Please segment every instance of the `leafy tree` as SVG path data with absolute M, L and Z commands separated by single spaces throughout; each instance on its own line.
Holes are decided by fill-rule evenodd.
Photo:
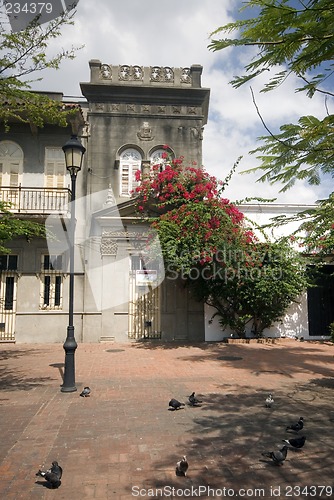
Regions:
M 7 133 L 11 121 L 17 121 L 41 127 L 46 123 L 68 126 L 68 117 L 73 113 L 77 113 L 76 109 L 67 111 L 61 102 L 53 100 L 44 94 L 31 92 L 31 84 L 40 78 L 39 74 L 46 69 L 58 69 L 63 59 L 73 59 L 76 49 L 61 50 L 55 55 L 48 58 L 47 51 L 50 41 L 61 36 L 61 27 L 72 23 L 75 12 L 71 11 L 63 14 L 54 20 L 42 25 L 39 24 L 39 16 L 24 30 L 13 34 L 7 29 L 7 25 L 0 18 L 0 122 Z M 7 253 L 11 251 L 6 247 L 6 243 L 16 237 L 25 237 L 29 239 L 35 236 L 45 237 L 45 229 L 43 225 L 32 221 L 20 220 L 10 212 L 11 205 L 0 200 L 0 253 Z
M 334 70 L 333 56 L 334 52 L 334 12 L 332 0 L 250 0 L 245 2 L 242 11 L 248 10 L 250 16 L 219 28 L 211 34 L 212 39 L 209 48 L 215 51 L 231 47 L 257 47 L 257 52 L 253 59 L 245 66 L 246 74 L 234 78 L 231 83 L 236 88 L 269 70 L 269 74 L 275 72 L 262 89 L 263 93 L 277 88 L 291 75 L 297 76 L 301 83 L 295 91 L 306 92 L 309 97 L 313 97 L 316 92 L 325 95 L 324 116 L 321 120 L 313 116 L 302 116 L 296 124 L 285 124 L 281 126 L 281 132 L 275 135 L 266 127 L 269 134 L 260 138 L 264 144 L 251 152 L 260 155 L 261 165 L 252 170 L 261 169 L 264 173 L 259 180 L 274 182 L 279 181 L 283 183 L 283 191 L 291 187 L 297 179 L 305 179 L 312 185 L 320 184 L 321 174 L 334 175 L 334 116 L 329 112 L 327 100 L 334 95 L 330 88 L 331 80 Z M 237 32 L 237 37 L 216 39 L 217 35 L 227 35 Z
M 283 214 L 272 219 L 271 226 L 279 226 L 294 221 L 300 222 L 299 226 L 294 232 L 291 237 L 300 248 L 303 253 L 312 255 L 312 261 L 319 264 L 324 261 L 326 257 L 333 255 L 334 251 L 334 192 L 326 199 L 320 200 L 315 207 L 311 207 L 301 212 L 294 216 L 289 217 Z
M 215 309 L 223 327 L 229 326 L 240 335 L 244 335 L 246 323 L 253 321 L 254 333 L 259 336 L 263 330 L 282 317 L 289 304 L 297 299 L 306 286 L 299 254 L 293 252 L 288 243 L 272 244 L 261 244 L 238 207 L 222 196 L 228 182 L 220 182 L 203 169 L 183 166 L 181 158 L 160 165 L 154 165 L 149 173 L 138 172 L 136 180 L 141 181 L 134 194 L 139 212 L 149 220 L 153 229 L 150 252 L 154 259 L 154 245 L 158 242 L 163 254 L 166 273 L 169 279 L 182 279 L 198 300 L 204 301 Z M 159 241 L 154 236 L 158 233 Z
M 11 213 L 10 208 L 10 204 L 2 201 L 0 201 L 0 254 L 6 254 L 11 252 L 6 246 L 6 243 L 17 237 L 24 237 L 28 240 L 34 237 L 45 237 L 45 228 L 44 224 L 40 224 L 32 221 L 18 219 L 15 214 Z
M 226 267 L 224 262 L 215 262 L 214 271 L 211 279 L 207 279 L 208 275 L 200 274 L 197 282 L 191 282 L 190 284 L 196 297 L 216 309 L 217 313 L 212 316 L 219 316 L 219 322 L 224 328 L 228 325 L 241 337 L 245 336 L 246 325 L 250 324 L 250 330 L 256 337 L 260 337 L 265 329 L 270 327 L 276 322 L 282 320 L 287 309 L 293 302 L 298 302 L 300 295 L 311 282 L 305 271 L 305 261 L 298 252 L 294 251 L 286 239 L 272 243 L 253 243 L 246 253 L 240 253 L 238 265 L 234 267 Z
M 73 23 L 74 10 L 61 15 L 56 19 L 42 25 L 39 24 L 39 15 L 33 20 L 25 30 L 15 33 L 10 32 L 4 23 L 0 23 L 0 122 L 4 124 L 6 130 L 8 130 L 9 123 L 12 119 L 42 127 L 45 122 L 63 126 L 67 125 L 66 119 L 69 113 L 63 109 L 63 104 L 52 99 L 41 93 L 31 92 L 31 83 L 42 78 L 38 75 L 45 69 L 58 69 L 63 59 L 74 59 L 76 48 L 62 49 L 56 54 L 50 57 L 46 54 L 50 41 L 60 37 L 62 27 Z

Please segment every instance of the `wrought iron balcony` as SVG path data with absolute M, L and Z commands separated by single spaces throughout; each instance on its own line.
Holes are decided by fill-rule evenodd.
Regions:
M 70 190 L 66 188 L 50 188 L 28 187 L 22 187 L 21 185 L 17 187 L 0 187 L 0 201 L 5 202 L 10 204 L 9 210 L 14 213 L 31 214 L 38 214 L 66 213 L 69 209 L 71 194 Z

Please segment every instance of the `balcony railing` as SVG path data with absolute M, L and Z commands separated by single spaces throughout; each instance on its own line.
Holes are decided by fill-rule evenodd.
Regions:
M 15 213 L 39 214 L 62 213 L 66 213 L 69 209 L 71 194 L 70 190 L 66 188 L 54 188 L 24 187 L 20 186 L 16 187 L 0 187 L 0 201 L 11 203 L 9 210 Z

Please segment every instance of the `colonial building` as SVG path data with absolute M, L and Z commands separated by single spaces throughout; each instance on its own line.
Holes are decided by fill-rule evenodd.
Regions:
M 201 165 L 203 128 L 208 118 L 209 90 L 201 87 L 202 67 L 197 65 L 185 68 L 126 66 L 112 66 L 93 59 L 90 64 L 90 82 L 80 84 L 87 102 L 79 108 L 75 131 L 87 149 L 84 169 L 77 176 L 75 263 L 75 335 L 78 342 L 95 342 L 106 339 L 162 338 L 168 340 L 184 339 L 201 340 L 205 339 L 203 305 L 194 301 L 178 281 L 164 280 L 163 267 L 157 262 L 153 270 L 147 267 L 143 247 L 145 228 L 139 224 L 130 194 L 136 185 L 135 171 L 149 169 L 152 162 L 157 163 L 168 145 L 169 154 L 176 157 L 183 155 L 187 163 Z M 66 173 L 62 147 L 72 131 L 70 125 L 66 130 L 47 125 L 42 129 L 32 129 L 27 125 L 12 122 L 9 133 L 0 135 L 1 199 L 12 203 L 12 210 L 19 215 L 45 221 L 50 234 L 48 240 L 23 241 L 19 239 L 11 242 L 11 254 L 2 258 L 0 318 L 2 340 L 22 342 L 56 342 L 64 340 L 68 314 L 68 264 L 65 221 L 69 213 L 69 177 Z M 54 98 L 62 99 L 58 93 Z
M 76 103 L 62 103 L 62 93 L 47 94 L 65 108 L 74 108 L 75 112 L 64 129 L 47 123 L 42 129 L 16 121 L 12 121 L 8 132 L 0 134 L 0 200 L 10 203 L 11 210 L 17 217 L 44 223 L 49 216 L 62 214 L 67 219 L 70 196 L 70 180 L 65 167 L 65 161 L 62 146 L 72 134 L 82 133 L 84 122 L 82 110 Z M 62 256 L 58 257 L 58 264 L 52 264 L 46 240 L 41 238 L 35 238 L 28 242 L 25 238 L 17 238 L 8 244 L 11 250 L 10 254 L 0 256 L 0 341 L 39 342 L 60 340 L 64 338 L 63 328 L 66 323 L 66 316 L 68 297 L 67 274 L 63 272 L 65 262 L 61 263 Z M 80 183 L 77 191 L 82 192 Z
M 80 85 L 85 99 L 82 103 L 63 103 L 77 110 L 65 128 L 48 125 L 40 129 L 21 123 L 11 123 L 9 132 L 0 134 L 0 199 L 9 202 L 16 216 L 44 222 L 48 231 L 48 238 L 27 241 L 21 237 L 10 242 L 11 254 L 0 256 L 0 341 L 23 342 L 61 342 L 65 340 L 68 321 L 68 244 L 67 227 L 70 211 L 70 180 L 66 170 L 62 147 L 73 133 L 78 136 L 85 147 L 84 167 L 77 177 L 76 203 L 74 305 L 75 338 L 77 342 L 124 341 L 135 339 L 189 340 L 193 341 L 220 340 L 230 332 L 222 332 L 215 323 L 209 325 L 210 311 L 201 303 L 194 301 L 179 279 L 166 279 L 157 242 L 153 259 L 146 242 L 147 226 L 138 218 L 131 195 L 137 184 L 136 171 L 147 172 L 152 164 L 163 163 L 162 153 L 166 151 L 173 157 L 184 156 L 186 164 L 202 165 L 202 146 L 203 130 L 207 121 L 210 90 L 201 86 L 202 66 L 196 65 L 184 68 L 128 66 L 114 66 L 92 59 L 90 65 L 90 81 Z M 267 335 L 298 335 L 307 338 L 309 333 L 324 334 L 329 323 L 310 331 L 307 311 L 312 309 L 306 295 L 298 306 L 288 312 L 284 323 L 268 331 Z M 240 207 L 255 218 L 267 208 Z M 54 99 L 62 101 L 62 94 L 51 94 Z M 272 206 L 267 213 L 283 208 Z

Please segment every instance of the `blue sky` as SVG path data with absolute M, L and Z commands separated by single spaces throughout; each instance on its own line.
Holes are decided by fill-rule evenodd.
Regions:
M 209 119 L 204 131 L 203 150 L 203 165 L 210 173 L 222 179 L 227 175 L 237 158 L 243 156 L 239 171 L 256 166 L 258 162 L 254 156 L 247 153 L 258 145 L 257 137 L 266 133 L 262 126 L 253 103 L 249 85 L 235 90 L 228 82 L 236 75 L 243 73 L 243 66 L 252 56 L 252 49 L 228 49 L 215 53 L 208 50 L 209 34 L 218 27 L 236 19 L 238 10 L 244 3 L 238 0 L 171 0 L 167 1 L 145 0 L 139 3 L 132 0 L 96 0 L 80 0 L 75 18 L 75 25 L 64 28 L 62 38 L 54 41 L 49 48 L 50 53 L 73 45 L 84 45 L 73 61 L 64 61 L 60 70 L 44 72 L 43 81 L 33 87 L 37 89 L 60 91 L 69 96 L 81 96 L 79 82 L 89 81 L 89 59 L 98 59 L 107 64 L 151 65 L 179 67 L 199 64 L 203 65 L 202 86 L 211 88 L 211 97 Z M 282 123 L 296 122 L 300 115 L 313 114 L 320 117 L 325 113 L 323 96 L 316 96 L 311 100 L 301 93 L 295 93 L 297 82 L 290 78 L 278 91 L 262 94 L 260 90 L 267 74 L 251 83 L 257 104 L 266 123 L 275 132 Z M 281 186 L 257 183 L 258 174 L 244 175 L 236 173 L 225 194 L 232 200 L 241 199 L 247 196 L 276 197 L 278 202 L 295 204 L 313 203 L 318 199 L 328 195 L 331 190 L 327 183 L 315 188 L 300 182 L 286 193 L 279 193 Z

